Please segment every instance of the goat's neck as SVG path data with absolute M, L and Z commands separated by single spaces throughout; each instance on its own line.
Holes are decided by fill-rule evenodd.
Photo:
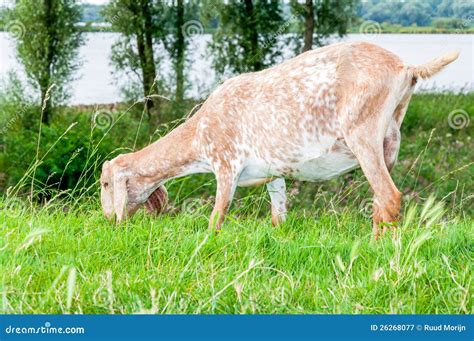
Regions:
M 193 120 L 189 120 L 178 127 L 157 141 L 143 149 L 133 154 L 134 158 L 134 168 L 139 176 L 144 178 L 145 181 L 155 185 L 164 182 L 169 179 L 187 175 L 193 173 L 201 172 L 200 165 L 199 155 L 195 141 L 196 135 L 196 124 Z

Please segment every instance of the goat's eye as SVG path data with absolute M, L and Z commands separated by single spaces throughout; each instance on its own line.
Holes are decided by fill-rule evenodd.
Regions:
M 103 185 L 104 188 L 107 188 L 108 187 L 108 183 L 106 182 L 104 182 Z

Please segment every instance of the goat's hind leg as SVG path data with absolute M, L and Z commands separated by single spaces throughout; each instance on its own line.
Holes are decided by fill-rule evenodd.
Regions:
M 374 193 L 373 208 L 373 236 L 377 239 L 380 232 L 380 227 L 384 228 L 382 229 L 383 234 L 387 229 L 387 224 L 393 224 L 398 220 L 401 206 L 401 194 L 396 187 L 392 180 L 385 162 L 384 156 L 383 145 L 372 145 L 370 141 L 366 140 L 363 135 L 358 138 L 352 137 L 348 143 L 357 158 L 364 173 Z
M 384 157 L 385 163 L 390 173 L 397 160 L 401 140 L 401 136 L 400 131 L 394 119 L 390 123 L 383 141 L 383 147 Z
M 374 193 L 373 210 L 373 236 L 377 239 L 380 232 L 380 227 L 383 228 L 382 232 L 387 231 L 387 225 L 392 225 L 398 220 L 401 206 L 401 194 L 396 187 L 392 180 L 385 162 L 383 144 L 375 145 L 363 133 L 358 136 L 352 136 L 345 140 L 357 158 L 359 162 L 363 172 L 367 179 Z

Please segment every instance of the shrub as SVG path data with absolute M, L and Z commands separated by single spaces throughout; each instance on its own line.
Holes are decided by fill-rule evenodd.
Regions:
M 457 18 L 447 18 L 442 17 L 438 18 L 434 18 L 432 21 L 432 25 L 436 28 L 447 29 L 454 29 L 458 28 L 462 26 L 462 20 Z

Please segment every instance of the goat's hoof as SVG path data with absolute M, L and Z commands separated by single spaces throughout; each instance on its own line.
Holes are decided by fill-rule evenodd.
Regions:
M 286 216 L 282 215 L 272 215 L 271 221 L 273 226 L 276 227 L 285 222 L 286 220 Z
M 372 226 L 372 233 L 373 239 L 377 241 L 379 239 L 380 235 L 380 230 L 378 224 L 374 222 Z

